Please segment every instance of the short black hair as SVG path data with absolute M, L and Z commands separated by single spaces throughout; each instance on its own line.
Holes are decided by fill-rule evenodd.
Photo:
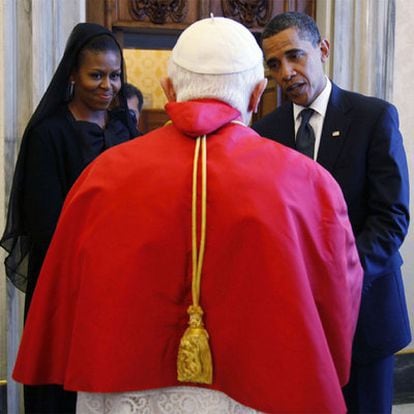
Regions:
M 137 96 L 138 102 L 138 108 L 139 112 L 141 112 L 143 104 L 143 95 L 141 91 L 135 86 L 129 83 L 125 83 L 124 86 L 124 92 L 126 99 L 129 99 L 135 96 Z
M 264 29 L 261 38 L 263 40 L 277 34 L 284 30 L 294 27 L 298 30 L 299 37 L 303 40 L 307 40 L 311 42 L 313 46 L 317 46 L 321 41 L 321 36 L 318 28 L 314 20 L 309 15 L 298 12 L 285 12 L 277 15 L 271 20 L 267 24 Z

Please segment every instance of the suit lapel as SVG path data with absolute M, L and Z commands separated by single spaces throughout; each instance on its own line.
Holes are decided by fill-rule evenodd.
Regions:
M 322 132 L 320 145 L 317 158 L 317 162 L 324 166 L 328 171 L 332 171 L 345 142 L 351 119 L 350 114 L 351 107 L 346 98 L 342 90 L 332 83 L 332 90 L 328 105 L 323 127 Z
M 293 104 L 289 102 L 280 107 L 277 113 L 278 116 L 275 120 L 278 126 L 277 130 L 279 135 L 277 138 L 278 142 L 279 142 L 291 148 L 295 148 L 295 132 L 294 127 L 293 108 Z

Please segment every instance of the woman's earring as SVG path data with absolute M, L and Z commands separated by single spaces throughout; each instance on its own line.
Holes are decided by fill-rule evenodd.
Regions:
M 70 101 L 73 97 L 74 93 L 74 89 L 75 81 L 70 81 L 70 82 L 67 88 L 66 99 L 66 101 Z

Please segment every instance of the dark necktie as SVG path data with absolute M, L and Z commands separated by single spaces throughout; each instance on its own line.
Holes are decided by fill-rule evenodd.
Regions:
M 313 109 L 308 108 L 301 111 L 300 115 L 302 119 L 301 124 L 298 130 L 296 137 L 296 149 L 300 152 L 309 157 L 313 159 L 314 151 L 315 137 L 314 132 L 309 122 L 310 119 L 314 111 Z

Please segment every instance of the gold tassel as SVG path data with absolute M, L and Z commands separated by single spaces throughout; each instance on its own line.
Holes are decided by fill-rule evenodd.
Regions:
M 200 294 L 202 268 L 205 248 L 206 230 L 206 211 L 207 173 L 206 136 L 197 138 L 195 149 L 193 167 L 192 211 L 192 266 L 193 270 L 192 279 L 192 298 L 193 304 L 189 306 L 187 312 L 189 315 L 188 327 L 182 336 L 179 347 L 177 361 L 177 376 L 179 381 L 208 384 L 212 384 L 213 369 L 211 352 L 209 345 L 209 336 L 207 331 L 204 327 L 203 318 L 203 310 L 199 304 Z M 200 148 L 200 140 L 202 145 L 202 157 L 201 164 L 202 168 L 201 199 L 201 223 L 200 246 L 198 250 L 197 245 L 197 185 L 198 163 Z
M 178 354 L 177 366 L 178 376 L 178 380 L 182 382 L 188 382 L 210 384 L 212 383 L 212 359 L 208 341 L 209 337 L 208 333 L 204 326 L 202 318 L 203 312 L 200 306 L 191 305 L 188 309 L 188 314 L 190 315 L 189 326 L 181 339 Z

